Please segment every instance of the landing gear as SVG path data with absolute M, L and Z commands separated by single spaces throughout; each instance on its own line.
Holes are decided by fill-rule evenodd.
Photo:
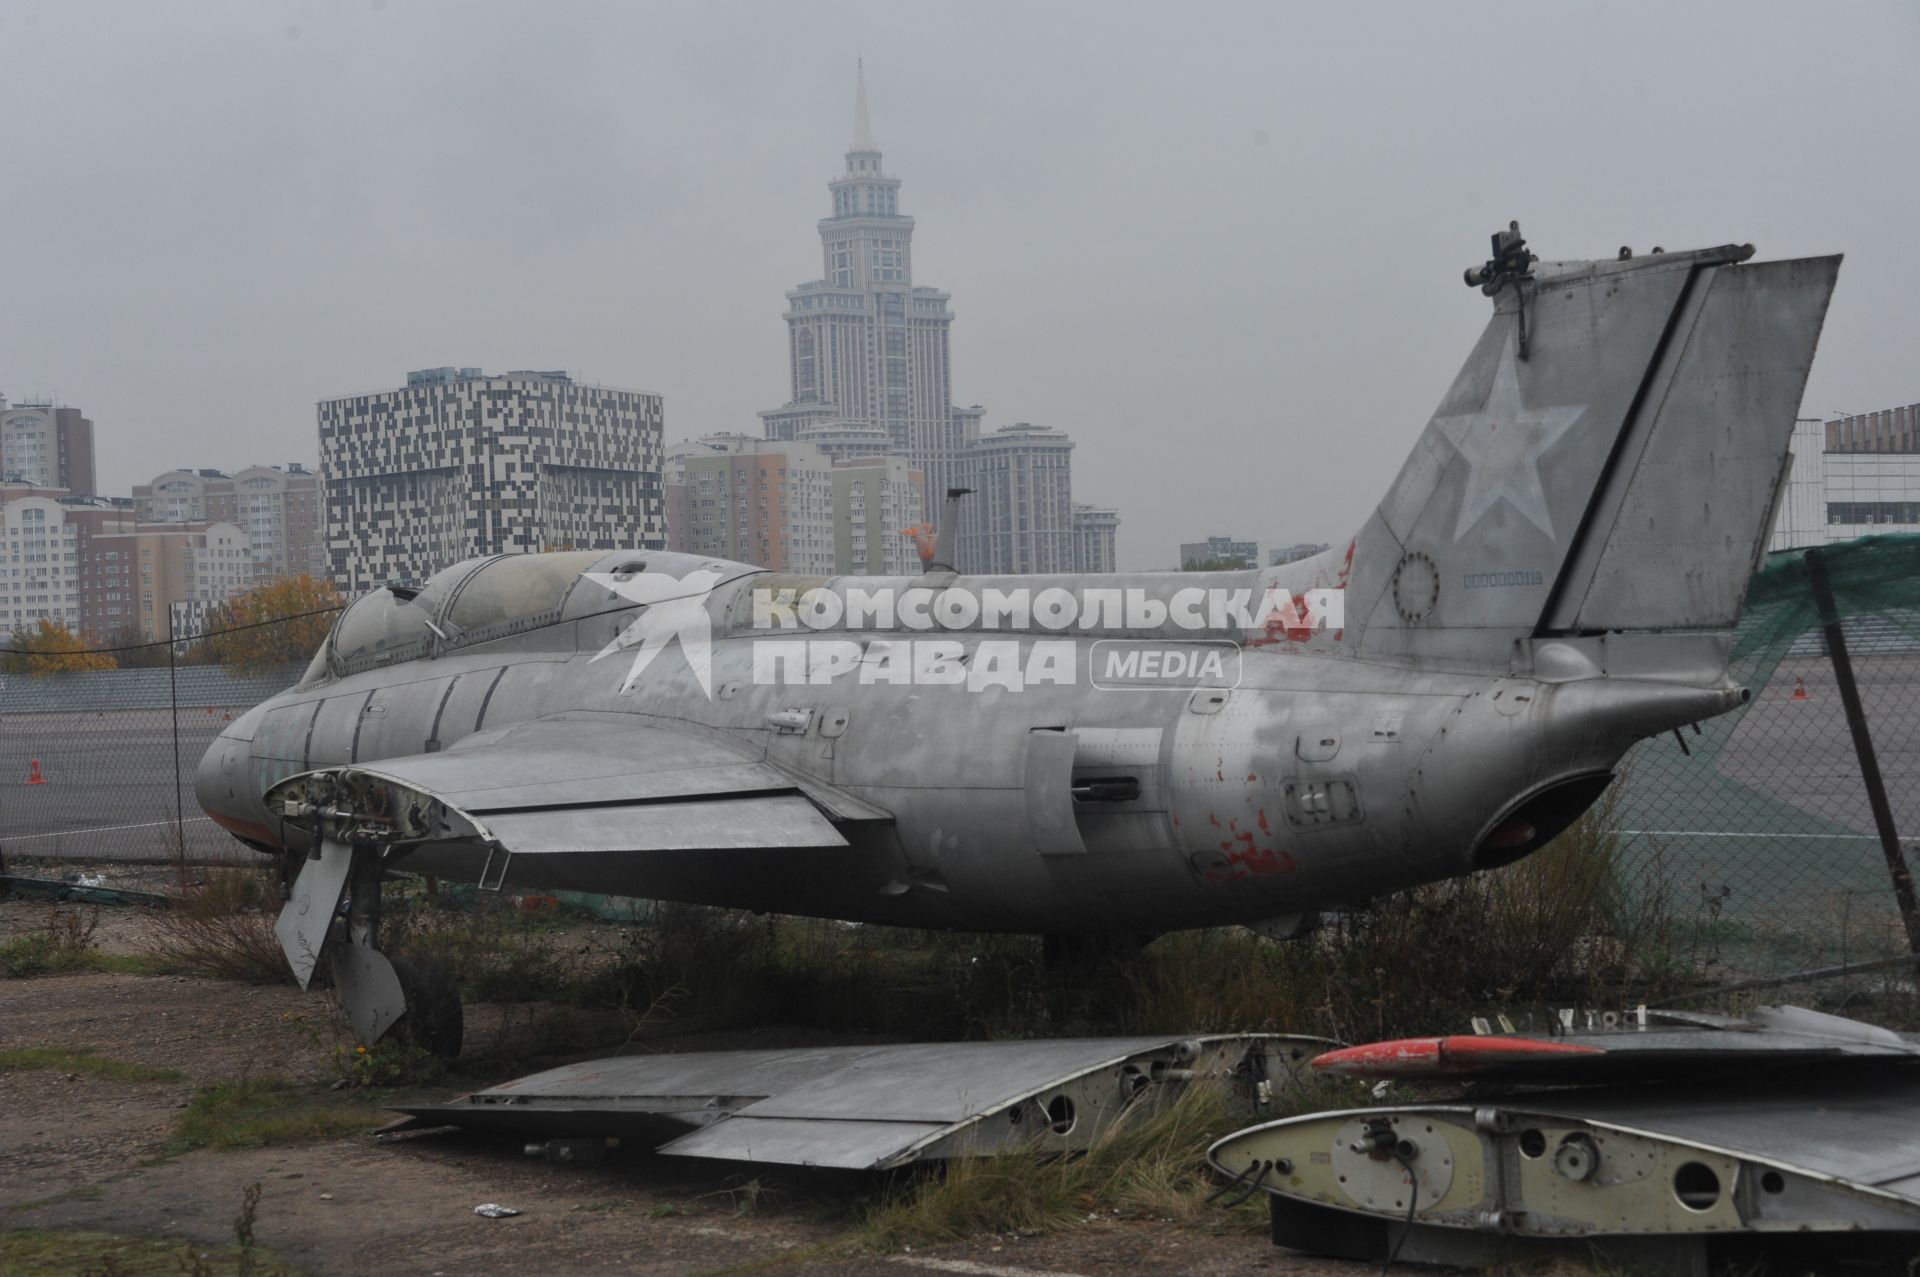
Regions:
M 275 928 L 298 982 L 306 989 L 322 956 L 329 957 L 337 995 L 360 1042 L 371 1045 L 398 1027 L 407 1039 L 446 1059 L 458 1053 L 463 1033 L 463 1017 L 457 995 L 445 973 L 437 967 L 389 957 L 379 950 L 380 895 L 385 866 L 385 852 L 378 845 L 352 845 L 329 838 L 322 841 L 318 854 L 305 861 Z M 344 927 L 334 924 L 345 900 Z
M 391 962 L 402 987 L 406 1009 L 401 1019 L 394 1025 L 392 1033 L 442 1059 L 449 1060 L 458 1056 L 463 1041 L 464 1025 L 463 1010 L 456 987 L 444 968 L 435 963 L 421 962 L 402 956 L 394 956 Z

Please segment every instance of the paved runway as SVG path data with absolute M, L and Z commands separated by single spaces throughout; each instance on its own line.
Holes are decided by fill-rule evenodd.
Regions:
M 1824 655 L 1786 660 L 1742 715 L 1703 723 L 1701 735 L 1683 732 L 1691 756 L 1669 734 L 1638 745 L 1625 762 L 1619 813 L 1628 863 L 1664 875 L 1677 907 L 1701 906 L 1723 917 L 1793 918 L 1826 929 L 1857 924 L 1862 938 L 1893 910 L 1889 877 L 1834 675 Z M 1898 832 L 1920 840 L 1920 655 L 1891 655 L 1856 659 L 1856 673 Z M 1920 845 L 1909 845 L 1908 856 L 1920 864 Z
M 192 776 L 203 752 L 225 724 L 222 712 L 197 708 L 179 711 L 179 786 L 176 792 L 173 714 L 166 709 L 0 715 L 0 849 L 9 857 L 51 857 L 66 860 L 168 860 L 175 853 L 177 811 L 189 856 L 196 859 L 252 859 L 254 855 L 203 815 L 193 797 Z M 27 784 L 36 762 L 44 784 Z

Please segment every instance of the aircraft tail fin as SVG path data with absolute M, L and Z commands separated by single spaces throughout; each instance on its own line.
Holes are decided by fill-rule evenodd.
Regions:
M 1524 640 L 1625 631 L 1718 631 L 1736 623 L 1749 577 L 1766 548 L 1789 457 L 1788 444 L 1840 261 L 1839 256 L 1750 264 L 1750 245 L 1616 261 L 1537 263 L 1523 253 L 1502 275 L 1497 236 L 1495 261 L 1468 278 L 1493 294 L 1496 311 L 1387 495 L 1352 545 L 1329 553 L 1313 571 L 1322 578 L 1344 553 L 1346 646 L 1363 654 L 1479 667 L 1508 665 Z

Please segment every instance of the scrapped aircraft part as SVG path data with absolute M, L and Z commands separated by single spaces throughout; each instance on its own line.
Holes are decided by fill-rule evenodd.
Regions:
M 1355 1132 L 1383 1124 L 1413 1139 L 1401 1147 L 1421 1189 L 1401 1258 L 1460 1264 L 1569 1240 L 1639 1240 L 1639 1258 L 1690 1265 L 1708 1239 L 1805 1233 L 1905 1234 L 1920 1233 L 1920 1069 L 1876 1062 L 1855 1070 L 1799 1069 L 1675 1086 L 1536 1092 L 1499 1099 L 1327 1113 L 1285 1119 L 1230 1135 L 1209 1150 L 1211 1164 L 1228 1177 L 1256 1180 L 1271 1195 L 1275 1242 L 1317 1252 L 1376 1260 L 1408 1217 L 1408 1168 L 1392 1161 L 1355 1171 Z
M 353 849 L 329 838 L 303 864 L 292 891 L 275 924 L 275 932 L 300 988 L 306 989 L 326 947 L 331 924 L 344 894 L 352 865 Z
M 1506 1067 L 1538 1066 L 1546 1056 L 1558 1063 L 1566 1055 L 1603 1055 L 1601 1047 L 1545 1040 L 1474 1035 L 1398 1040 L 1350 1047 L 1327 1053 L 1313 1063 L 1317 1069 L 1347 1076 L 1373 1079 L 1436 1078 L 1466 1074 L 1481 1075 Z
M 332 970 L 336 992 L 359 1042 L 368 1045 L 378 1042 L 407 1012 L 406 993 L 392 961 L 379 951 L 367 945 L 347 943 L 334 945 L 332 952 Z
M 1815 1061 L 1920 1059 L 1920 1040 L 1842 1017 L 1792 1006 L 1765 1006 L 1738 1017 L 1653 1010 L 1646 1025 L 1630 1022 L 1544 1037 L 1463 1035 L 1369 1043 L 1329 1052 L 1314 1060 L 1314 1069 L 1356 1078 L 1375 1079 L 1593 1085 Z
M 564 1066 L 442 1103 L 404 1107 L 416 1127 L 451 1126 L 507 1133 L 520 1140 L 608 1135 L 650 1142 L 667 1155 L 866 1170 L 1028 1148 L 1064 1152 L 1085 1150 L 1123 1114 L 1156 1109 L 1193 1084 L 1218 1086 L 1239 1112 L 1266 1112 L 1312 1056 L 1332 1043 L 1306 1036 L 1250 1034 L 1194 1037 L 985 1042 L 725 1052 L 612 1058 Z
M 1409 1194 L 1417 1196 L 1417 1209 L 1430 1208 L 1443 1199 L 1453 1183 L 1453 1157 L 1432 1121 L 1424 1116 L 1391 1114 L 1374 1119 L 1352 1118 L 1337 1131 L 1332 1148 L 1332 1170 L 1344 1193 L 1356 1204 L 1365 1208 L 1403 1214 L 1409 1207 Z

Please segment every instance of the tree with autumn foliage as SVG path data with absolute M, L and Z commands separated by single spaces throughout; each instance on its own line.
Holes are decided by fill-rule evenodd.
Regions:
M 109 654 L 89 649 L 84 641 L 61 623 L 42 618 L 34 628 L 16 628 L 7 649 L 0 653 L 0 669 L 10 675 L 45 675 L 117 669 L 115 659 Z
M 204 640 L 195 645 L 202 659 L 250 674 L 309 659 L 329 633 L 342 602 L 332 582 L 306 574 L 277 577 L 232 596 L 209 614 Z

